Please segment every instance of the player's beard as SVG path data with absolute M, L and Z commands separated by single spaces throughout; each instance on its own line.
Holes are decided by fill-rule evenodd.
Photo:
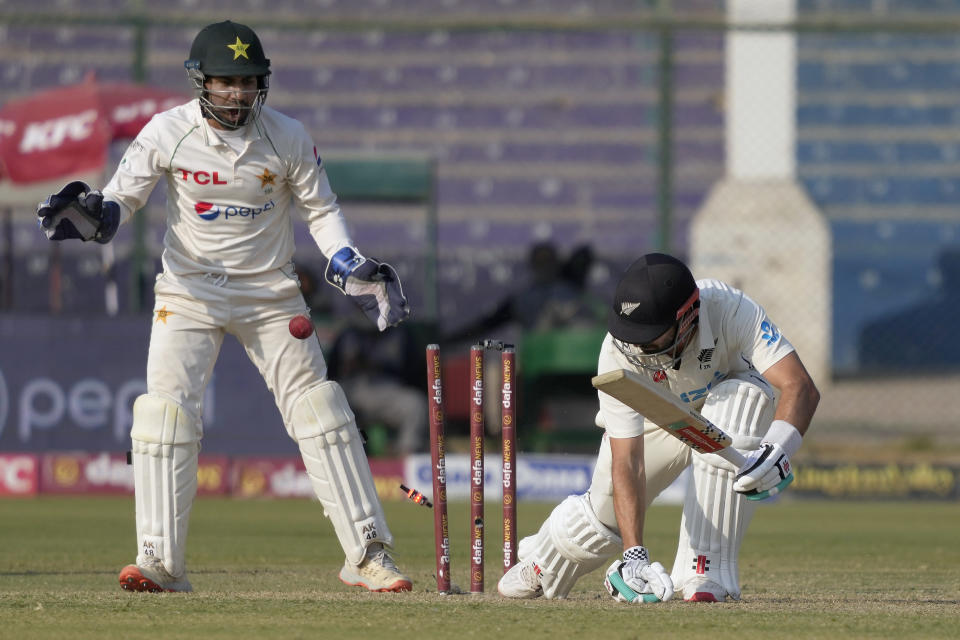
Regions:
M 208 110 L 218 122 L 222 125 L 232 129 L 236 129 L 246 125 L 251 113 L 253 109 L 252 105 L 247 105 L 242 104 L 231 104 L 220 106 L 208 105 Z
M 637 345 L 614 339 L 613 341 L 618 350 L 625 356 L 630 363 L 652 372 L 679 368 L 682 353 L 692 341 L 698 327 L 698 323 L 692 323 L 682 334 L 679 338 L 675 338 L 672 343 L 657 353 L 646 353 Z
M 255 116 L 259 102 L 259 92 L 255 92 L 252 98 L 240 100 L 232 99 L 223 104 L 215 104 L 209 96 L 203 101 L 203 105 L 206 117 L 211 117 L 224 127 L 234 130 L 242 127 L 249 123 Z

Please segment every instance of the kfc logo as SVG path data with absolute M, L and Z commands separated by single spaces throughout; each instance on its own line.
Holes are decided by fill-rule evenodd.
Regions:
M 35 122 L 27 125 L 20 142 L 19 149 L 20 153 L 28 153 L 52 150 L 62 145 L 66 140 L 81 141 L 91 136 L 97 117 L 97 112 L 94 108 L 75 115 L 66 116 L 42 122 Z

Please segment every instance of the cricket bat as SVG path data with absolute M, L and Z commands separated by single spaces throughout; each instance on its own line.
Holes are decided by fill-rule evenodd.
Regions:
M 724 458 L 738 469 L 742 468 L 746 460 L 744 456 L 732 446 L 732 438 L 725 432 L 662 386 L 642 375 L 628 370 L 620 369 L 593 377 L 592 384 L 595 388 L 610 395 L 644 416 L 697 452 L 704 453 L 714 453 Z M 792 471 L 778 486 L 770 490 L 746 495 L 749 500 L 760 500 L 776 494 L 793 481 Z

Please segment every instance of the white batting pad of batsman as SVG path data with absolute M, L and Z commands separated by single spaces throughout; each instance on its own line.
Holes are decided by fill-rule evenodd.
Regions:
M 197 488 L 197 470 L 202 430 L 201 423 L 179 404 L 158 396 L 146 394 L 138 397 L 133 405 L 132 445 L 131 449 L 134 474 L 137 537 L 139 548 L 136 564 L 144 566 L 158 559 L 172 577 L 179 578 L 185 575 L 185 555 L 188 521 Z
M 561 599 L 567 596 L 578 578 L 604 565 L 611 556 L 622 550 L 621 538 L 602 524 L 594 513 L 589 496 L 585 495 L 569 496 L 555 508 L 536 534 L 520 540 L 518 547 L 518 558 L 523 561 L 531 560 L 539 566 L 544 598 Z
M 732 490 L 736 471 L 730 463 L 716 454 L 695 454 L 692 459 L 693 473 L 685 498 L 677 553 L 672 574 L 676 590 L 687 600 L 704 597 L 695 594 L 711 594 L 721 601 L 728 595 L 735 600 L 740 598 L 738 559 L 741 542 L 757 504 Z M 736 448 L 755 449 L 773 419 L 774 407 L 772 389 L 760 378 L 750 380 L 730 379 L 718 384 L 708 396 L 700 413 L 732 435 Z
M 334 528 L 348 561 L 357 566 L 363 559 L 366 549 L 373 542 L 379 542 L 391 548 L 393 540 L 386 522 L 353 413 L 339 384 L 333 381 L 325 381 L 302 396 L 294 405 L 290 434 L 298 443 L 306 468 L 315 492 Z

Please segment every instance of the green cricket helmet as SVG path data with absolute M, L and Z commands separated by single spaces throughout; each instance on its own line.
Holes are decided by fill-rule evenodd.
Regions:
M 184 64 L 205 117 L 212 118 L 229 129 L 237 129 L 256 119 L 269 89 L 270 61 L 265 56 L 260 40 L 250 27 L 229 20 L 204 27 L 197 35 L 191 46 L 189 58 Z M 227 116 L 225 107 L 210 102 L 210 91 L 206 84 L 211 77 L 238 77 L 257 77 L 257 87 L 255 91 L 244 92 L 243 101 L 231 108 L 241 110 L 241 117 L 234 119 Z

